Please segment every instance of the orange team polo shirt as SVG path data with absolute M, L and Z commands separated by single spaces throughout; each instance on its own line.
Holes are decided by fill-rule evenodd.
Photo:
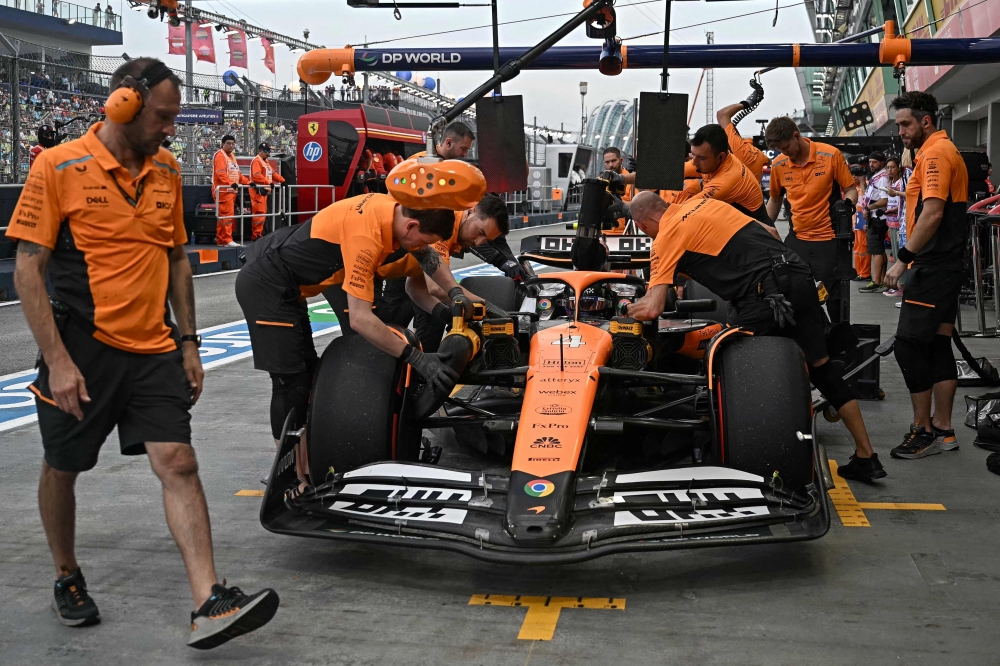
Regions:
M 177 346 L 166 323 L 166 303 L 169 281 L 169 250 L 186 243 L 180 170 L 173 154 L 161 147 L 156 157 L 147 157 L 138 178 L 133 179 L 128 169 L 121 166 L 95 134 L 104 123 L 97 123 L 82 137 L 41 152 L 31 170 L 13 214 L 7 236 L 53 249 L 47 272 L 56 299 L 68 305 L 75 314 L 94 324 L 94 338 L 115 348 L 131 352 L 150 354 L 173 351 Z
M 725 129 L 728 138 L 731 151 L 750 171 L 759 184 L 761 180 L 764 167 L 768 165 L 770 161 L 767 156 L 754 145 L 752 140 L 741 136 L 733 124 L 729 123 Z
M 854 186 L 854 179 L 840 150 L 830 145 L 805 139 L 809 145 L 809 157 L 804 165 L 795 165 L 785 154 L 777 158 L 772 165 L 770 184 L 770 196 L 779 200 L 783 194 L 788 198 L 791 208 L 791 224 L 796 237 L 805 241 L 823 241 L 834 239 L 830 210 L 831 200 L 841 197 L 841 189 L 846 190 Z
M 755 221 L 727 204 L 711 199 L 697 199 L 670 206 L 660 219 L 659 228 L 651 249 L 651 276 L 648 287 L 675 284 L 678 265 L 687 252 L 717 257 L 733 236 L 741 229 Z
M 743 164 L 735 155 L 729 154 L 716 171 L 710 174 L 703 174 L 703 191 L 694 195 L 690 198 L 709 198 L 732 204 L 741 206 L 746 210 L 751 212 L 756 211 L 763 205 L 763 197 L 759 181 L 753 177 L 748 167 Z
M 684 189 L 680 191 L 672 190 L 661 190 L 657 191 L 660 198 L 670 204 L 680 203 L 688 200 L 702 191 L 702 186 L 701 173 L 695 177 L 689 177 L 685 176 L 684 183 Z
M 342 283 L 344 292 L 364 301 L 374 302 L 374 282 L 376 273 L 385 259 L 399 247 L 393 236 L 392 223 L 397 202 L 390 195 L 372 193 L 335 202 L 315 215 L 311 221 L 310 239 L 319 239 L 339 246 L 343 264 L 343 268 L 318 284 L 299 286 L 303 296 L 308 297 L 321 293 L 330 285 Z
M 927 198 L 936 198 L 957 203 L 966 203 L 968 196 L 968 173 L 961 155 L 944 130 L 940 130 L 930 135 L 916 154 L 913 172 L 906 188 L 906 225 L 907 237 L 911 237 L 916 227 L 918 206 Z M 961 214 L 964 222 L 964 206 Z M 941 226 L 936 233 L 941 234 Z M 942 226 L 947 221 L 942 220 Z M 964 232 L 962 238 L 964 246 Z
M 446 265 L 450 267 L 450 259 L 453 254 L 460 253 L 464 251 L 459 239 L 460 227 L 468 211 L 455 211 L 454 214 L 455 219 L 453 232 L 450 238 L 439 241 L 435 243 L 431 246 L 439 255 L 441 259 Z

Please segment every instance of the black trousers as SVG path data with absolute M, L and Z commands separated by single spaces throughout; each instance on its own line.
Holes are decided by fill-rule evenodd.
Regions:
M 837 273 L 838 261 L 838 241 L 834 239 L 823 241 L 804 241 L 795 236 L 794 232 L 790 232 L 783 242 L 793 251 L 810 267 L 813 277 L 823 283 L 828 293 L 827 309 L 831 322 L 836 323 L 842 320 L 841 313 L 841 278 Z

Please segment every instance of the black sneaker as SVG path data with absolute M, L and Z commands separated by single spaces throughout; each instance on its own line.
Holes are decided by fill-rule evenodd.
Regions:
M 269 588 L 248 596 L 235 586 L 227 588 L 223 585 L 215 584 L 212 589 L 213 594 L 199 609 L 191 614 L 191 636 L 188 642 L 189 646 L 198 649 L 212 649 L 236 637 L 253 631 L 269 622 L 276 612 L 279 604 L 278 594 Z
M 881 284 L 877 284 L 873 282 L 875 281 L 870 281 L 867 285 L 858 289 L 859 293 L 881 293 L 887 290 L 888 286 Z
M 911 430 L 904 439 L 903 443 L 891 450 L 891 456 L 895 458 L 906 459 L 915 459 L 941 453 L 941 450 L 933 433 L 929 432 L 922 426 L 911 426 Z
M 865 481 L 870 481 L 888 476 L 879 460 L 877 454 L 874 453 L 870 458 L 860 458 L 856 454 L 852 455 L 848 464 L 838 467 L 838 475 L 846 479 Z
M 944 430 L 932 425 L 932 432 L 940 450 L 945 451 L 957 450 L 959 447 L 955 433 L 953 429 Z
M 93 625 L 100 622 L 99 611 L 94 601 L 88 594 L 85 580 L 82 571 L 78 568 L 72 571 L 64 570 L 55 583 L 52 608 L 57 614 L 59 622 L 66 626 L 80 627 Z

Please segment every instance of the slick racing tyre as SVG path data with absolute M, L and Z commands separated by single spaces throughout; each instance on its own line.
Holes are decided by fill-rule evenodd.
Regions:
M 409 426 L 410 421 L 404 401 L 407 366 L 376 348 L 361 336 L 349 336 L 333 339 L 325 351 L 317 368 L 308 417 L 307 442 L 311 478 L 316 486 L 326 480 L 331 469 L 342 473 L 366 464 L 389 460 L 416 460 L 420 443 L 420 429 Z
M 716 301 L 716 309 L 710 312 L 698 313 L 697 318 L 717 322 L 723 324 L 727 324 L 727 318 L 728 306 L 727 302 L 693 279 L 688 279 L 684 289 L 684 300 L 713 299 Z
M 799 435 L 811 433 L 811 401 L 810 384 L 803 355 L 794 341 L 780 337 L 741 337 L 725 344 L 720 351 L 721 369 L 718 374 L 719 418 L 721 425 L 716 459 L 726 466 L 762 476 L 768 483 L 776 471 L 784 489 L 802 493 L 813 477 L 813 449 L 811 439 L 800 440 Z
M 517 311 L 520 306 L 518 295 L 517 284 L 513 279 L 503 276 L 475 276 L 462 279 L 461 286 L 499 308 L 508 312 Z

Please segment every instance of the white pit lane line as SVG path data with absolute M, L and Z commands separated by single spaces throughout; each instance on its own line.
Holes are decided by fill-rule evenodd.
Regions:
M 37 369 L 27 369 L 0 377 L 0 433 L 35 423 L 37 419 L 35 396 L 27 387 L 37 378 Z M 245 359 L 253 355 L 245 319 L 235 322 L 199 329 L 204 341 L 200 350 L 204 369 L 209 370 Z M 455 279 L 484 275 L 501 275 L 499 270 L 486 263 L 454 270 Z M 312 322 L 313 338 L 340 332 L 340 324 L 333 322 Z M 308 306 L 311 311 L 321 314 L 333 314 L 326 300 L 320 300 Z

